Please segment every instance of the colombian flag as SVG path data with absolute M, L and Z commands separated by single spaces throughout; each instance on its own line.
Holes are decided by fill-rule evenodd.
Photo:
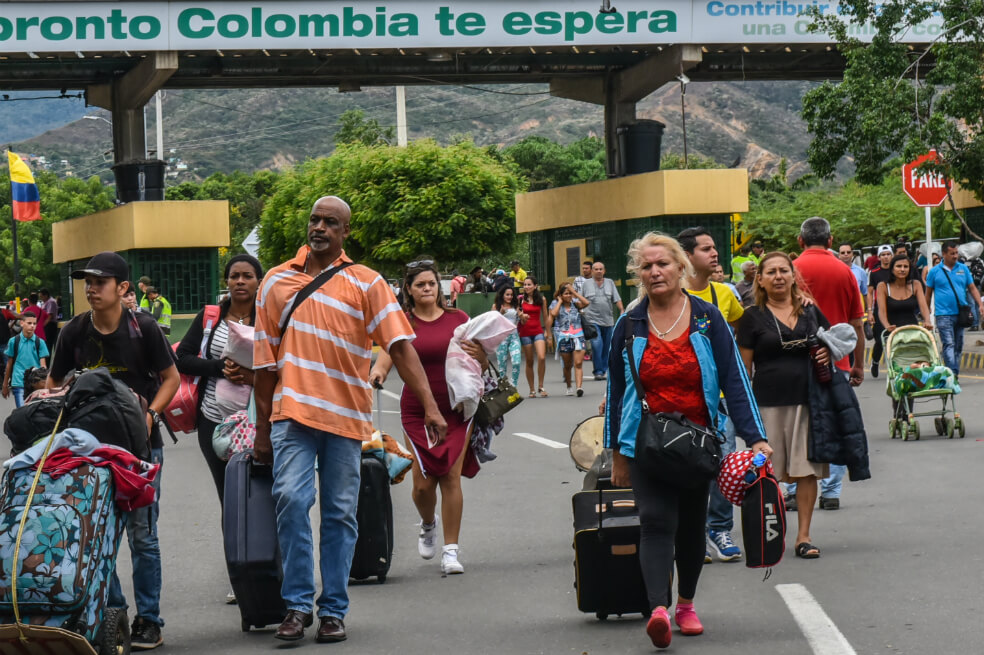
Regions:
M 40 220 L 40 198 L 38 188 L 31 172 L 27 165 L 22 161 L 18 155 L 8 150 L 8 157 L 11 183 L 13 218 L 19 221 L 31 221 Z

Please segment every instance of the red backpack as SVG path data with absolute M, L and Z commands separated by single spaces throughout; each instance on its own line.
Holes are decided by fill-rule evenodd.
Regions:
M 188 433 L 194 432 L 197 428 L 197 414 L 199 395 L 200 376 L 191 376 L 183 374 L 180 377 L 180 386 L 164 413 L 165 418 L 173 430 Z M 199 352 L 199 357 L 205 358 L 210 336 L 213 330 L 217 326 L 221 311 L 219 305 L 206 305 L 203 316 L 203 336 Z M 180 344 L 175 344 L 171 347 L 176 351 Z

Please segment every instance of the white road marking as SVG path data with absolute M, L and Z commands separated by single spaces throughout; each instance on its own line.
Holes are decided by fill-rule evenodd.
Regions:
M 856 652 L 806 587 L 800 584 L 778 584 L 776 589 L 787 605 L 793 617 L 805 636 L 815 655 L 856 655 Z
M 514 433 L 514 436 L 520 437 L 556 449 L 568 449 L 569 445 L 541 437 L 537 435 L 529 433 Z

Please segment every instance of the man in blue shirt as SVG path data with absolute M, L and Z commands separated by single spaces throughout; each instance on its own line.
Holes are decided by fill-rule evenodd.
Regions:
M 838 252 L 838 256 L 851 270 L 858 282 L 859 290 L 862 296 L 862 302 L 866 300 L 868 285 L 867 281 L 868 277 L 868 272 L 863 268 L 854 262 L 854 251 L 851 242 L 844 242 L 839 245 Z
M 28 369 L 46 366 L 49 353 L 46 343 L 35 334 L 37 317 L 32 314 L 25 313 L 21 321 L 22 331 L 20 335 L 16 335 L 10 339 L 5 352 L 7 359 L 2 388 L 2 394 L 5 399 L 13 392 L 16 407 L 22 407 L 24 399 L 24 374 Z
M 957 325 L 957 321 L 960 305 L 968 305 L 971 297 L 984 316 L 984 303 L 978 290 L 974 284 L 971 272 L 965 264 L 958 262 L 958 253 L 956 245 L 951 242 L 945 242 L 942 247 L 942 262 L 930 270 L 926 277 L 927 293 L 927 303 L 931 303 L 935 296 L 935 310 L 936 324 L 942 345 L 944 363 L 953 371 L 955 376 L 959 376 L 959 367 L 963 344 L 963 336 L 964 328 Z

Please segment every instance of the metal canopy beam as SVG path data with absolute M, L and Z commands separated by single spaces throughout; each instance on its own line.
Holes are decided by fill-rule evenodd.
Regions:
M 638 64 L 618 73 L 616 84 L 616 94 L 619 102 L 636 102 L 640 101 L 668 82 L 673 81 L 680 74 L 691 69 L 702 62 L 702 52 L 700 46 L 688 45 L 677 45 L 657 55 L 651 56 Z

